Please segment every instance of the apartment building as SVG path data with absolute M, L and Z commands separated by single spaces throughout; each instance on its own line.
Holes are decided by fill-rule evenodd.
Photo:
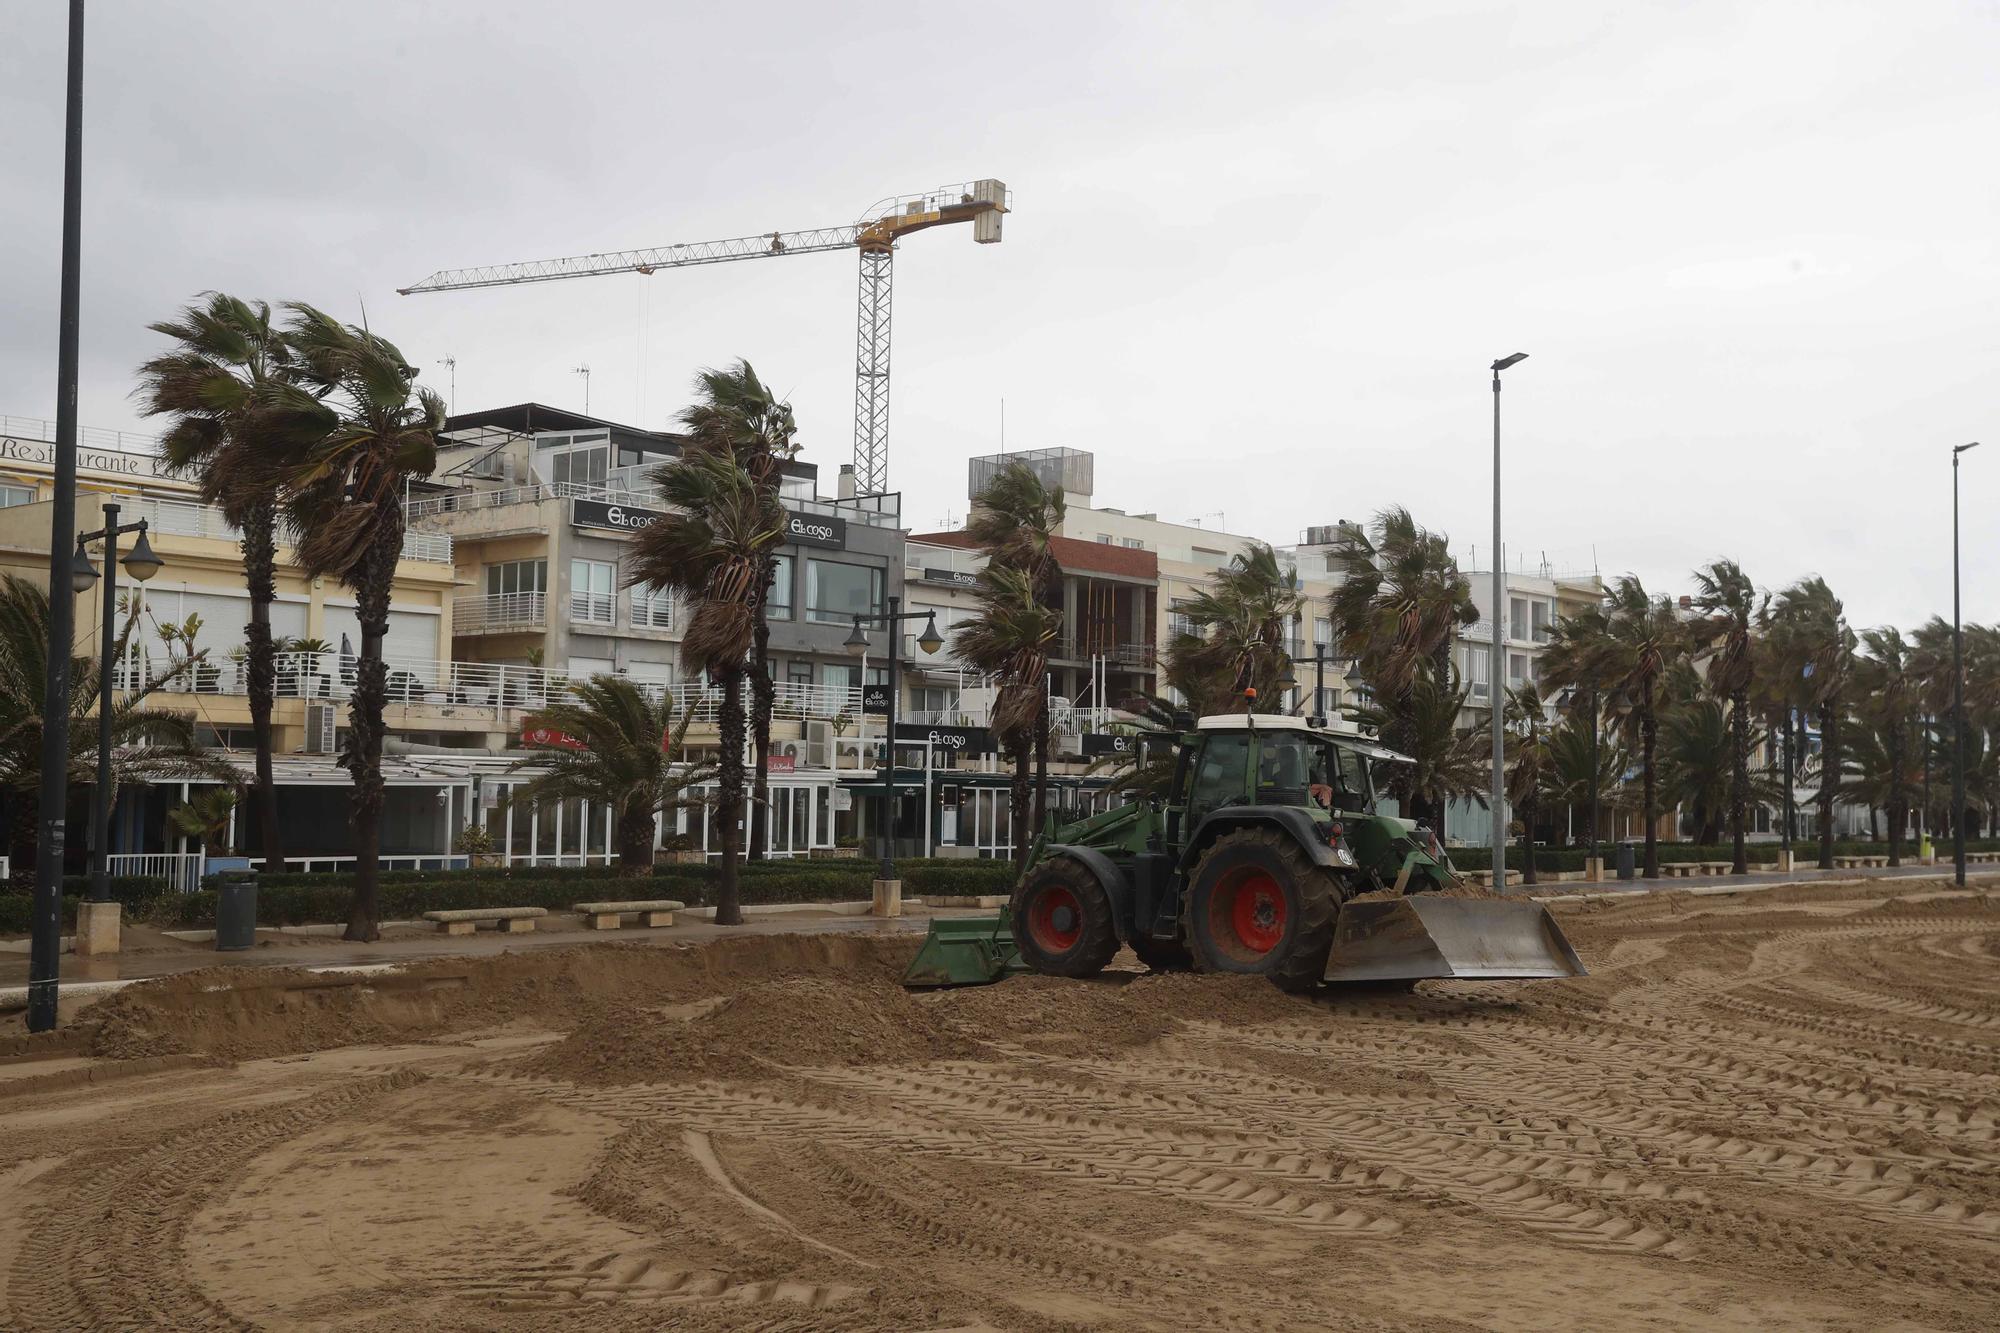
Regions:
M 203 659 L 154 695 L 159 706 L 192 714 L 198 736 L 250 770 L 253 751 L 243 653 L 249 606 L 236 530 L 186 482 L 167 474 L 150 436 L 85 428 L 79 441 L 76 531 L 101 529 L 106 504 L 118 505 L 120 523 L 147 522 L 150 545 L 165 563 L 144 585 L 121 577 L 117 596 L 139 621 L 112 676 L 116 689 L 158 681 L 192 653 Z M 287 850 L 300 860 L 344 855 L 348 775 L 333 764 L 345 726 L 360 632 L 352 593 L 333 580 L 309 578 L 293 565 L 291 543 L 281 534 L 272 627 L 281 647 L 273 721 Z M 449 534 L 411 533 L 396 571 L 388 636 L 392 691 L 387 720 L 398 745 L 480 744 L 494 726 L 488 710 L 466 707 L 447 687 L 456 575 Z M 47 420 L 0 417 L 0 571 L 46 587 L 52 512 L 54 425 Z M 384 845 L 393 852 L 440 851 L 448 844 L 454 812 L 469 808 L 472 773 L 440 770 L 436 763 L 397 755 L 388 763 Z M 186 790 L 122 791 L 111 844 L 123 869 L 155 873 L 162 867 L 138 860 L 186 850 L 165 831 L 165 812 Z M 76 601 L 77 652 L 98 653 L 105 584 L 102 578 Z

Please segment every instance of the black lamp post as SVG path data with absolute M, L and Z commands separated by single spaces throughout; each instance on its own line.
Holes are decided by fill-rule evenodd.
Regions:
M 83 47 L 85 29 L 83 0 L 71 0 L 69 8 L 56 412 L 51 517 L 49 641 L 44 696 L 35 883 L 32 911 L 27 1026 L 29 1032 L 52 1031 L 57 1025 L 62 871 L 68 778 L 69 652 L 74 626 L 74 596 L 62 581 L 75 523 L 75 501 L 79 359 Z
M 1954 710 L 1953 821 L 1955 884 L 1962 889 L 1966 881 L 1964 747 L 1964 674 L 1960 595 L 1958 474 L 1960 455 L 1978 446 L 1978 441 L 1953 447 L 1953 545 L 1954 601 L 1953 637 L 1954 651 Z
M 111 807 L 111 725 L 113 686 L 112 654 L 116 632 L 117 545 L 119 536 L 136 532 L 138 541 L 122 562 L 130 576 L 140 584 L 150 580 L 163 565 L 148 543 L 146 521 L 119 525 L 120 506 L 108 503 L 103 506 L 104 528 L 78 536 L 72 571 L 72 587 L 81 594 L 98 578 L 86 548 L 89 543 L 101 540 L 106 544 L 105 580 L 101 595 L 100 684 L 97 779 L 93 802 L 90 899 L 95 902 L 109 902 L 108 848 Z
M 899 598 L 891 596 L 887 614 L 858 615 L 854 617 L 852 631 L 843 644 L 856 656 L 866 654 L 869 644 L 864 625 L 879 625 L 888 629 L 889 645 L 887 680 L 887 706 L 882 784 L 881 858 L 879 876 L 882 881 L 893 881 L 894 751 L 896 717 L 899 689 L 900 640 L 899 625 L 905 621 L 924 619 L 926 624 L 917 641 L 919 647 L 927 654 L 935 653 L 944 643 L 935 626 L 935 612 L 901 612 Z

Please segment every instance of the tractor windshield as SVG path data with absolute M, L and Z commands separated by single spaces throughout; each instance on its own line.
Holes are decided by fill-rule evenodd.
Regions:
M 1319 737 L 1294 734 L 1266 735 L 1260 739 L 1256 800 L 1260 803 L 1308 807 L 1332 811 L 1365 810 L 1370 802 L 1365 758 Z

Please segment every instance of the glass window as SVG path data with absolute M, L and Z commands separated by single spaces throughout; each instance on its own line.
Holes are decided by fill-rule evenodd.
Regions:
M 1330 617 L 1314 617 L 1314 643 L 1328 645 L 1330 649 L 1333 643 L 1332 622 Z
M 1340 793 L 1350 799 L 1351 804 L 1343 804 L 1340 808 L 1366 809 L 1369 792 L 1369 777 L 1365 758 L 1353 750 L 1342 748 L 1338 751 L 1338 769 L 1340 780 L 1336 785 Z
M 21 486 L 0 484 L 0 508 L 12 507 L 33 503 L 35 499 L 35 492 L 33 488 Z
M 571 620 L 589 623 L 611 624 L 614 620 L 614 602 L 615 566 L 611 563 L 578 559 L 572 561 L 571 584 Z
M 1218 734 L 1210 737 L 1204 746 L 1193 779 L 1188 815 L 1190 829 L 1204 814 L 1222 805 L 1243 800 L 1247 772 L 1249 735 Z
M 488 595 L 524 593 L 541 593 L 546 591 L 547 560 L 524 560 L 488 565 L 486 569 Z
M 603 489 L 607 483 L 609 464 L 609 449 L 605 447 L 593 447 L 573 450 L 556 455 L 551 461 L 551 481 L 560 484 L 567 484 L 586 489 Z
M 1129 537 L 1121 539 L 1121 543 L 1125 548 L 1140 549 L 1144 549 L 1144 544 L 1142 539 Z
M 835 623 L 851 621 L 856 615 L 879 614 L 882 608 L 883 588 L 883 570 L 877 567 L 846 564 L 827 560 L 809 559 L 807 565 L 809 620 Z
M 1508 678 L 1510 686 L 1518 686 L 1526 679 L 1527 662 L 1527 655 L 1516 653 L 1508 653 Z
M 1325 756 L 1311 752 L 1321 748 L 1299 735 L 1265 736 L 1260 744 L 1256 798 L 1262 803 L 1296 806 L 1305 805 L 1309 781 L 1325 782 Z M 1312 771 L 1316 760 L 1322 772 L 1315 778 Z
M 775 620 L 788 620 L 792 618 L 794 577 L 794 558 L 788 554 L 776 555 L 774 576 L 767 598 L 767 618 Z
M 1526 637 L 1529 625 L 1528 601 L 1523 598 L 1509 598 L 1509 609 L 1508 636 L 1517 638 Z
M 673 601 L 671 591 L 657 588 L 650 584 L 639 584 L 631 589 L 631 613 L 633 627 L 666 630 L 673 629 Z

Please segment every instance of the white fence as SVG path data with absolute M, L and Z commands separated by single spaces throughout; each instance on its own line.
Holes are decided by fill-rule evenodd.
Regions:
M 453 628 L 455 633 L 495 632 L 542 628 L 547 624 L 547 594 L 540 592 L 515 592 L 456 598 L 453 603 Z
M 240 530 L 227 521 L 219 507 L 193 502 L 146 498 L 126 502 L 126 510 L 145 520 L 154 533 L 234 541 L 242 539 Z M 405 531 L 401 558 L 428 563 L 452 564 L 452 539 L 449 534 Z M 296 535 L 287 532 L 279 534 L 286 545 L 296 546 Z
M 184 853 L 113 853 L 106 856 L 108 874 L 114 877 L 141 876 L 167 879 L 171 891 L 192 892 L 200 888 L 205 869 L 205 851 Z

